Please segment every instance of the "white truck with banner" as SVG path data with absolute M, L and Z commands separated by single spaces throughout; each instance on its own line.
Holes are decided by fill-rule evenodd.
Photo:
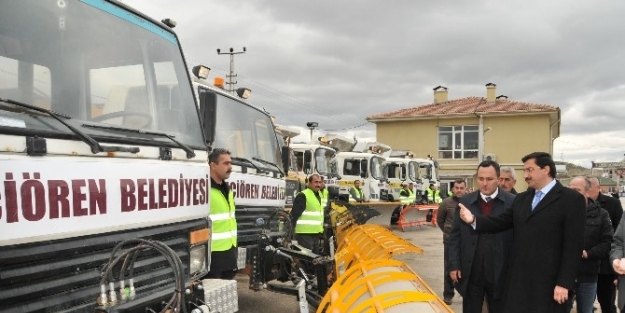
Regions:
M 25 0 L 3 2 L 0 12 L 0 186 L 0 311 L 6 313 L 53 312 L 189 312 L 194 309 L 207 310 L 202 281 L 210 263 L 209 176 L 206 146 L 189 76 L 178 38 L 171 28 L 173 21 L 158 22 L 119 2 L 99 0 Z
M 247 265 L 251 267 L 250 288 L 257 290 L 263 289 L 267 280 L 271 280 L 271 273 L 265 273 L 265 264 L 269 264 L 272 260 L 265 260 L 267 252 L 263 250 L 264 246 L 259 244 L 265 236 L 271 237 L 282 236 L 279 231 L 280 217 L 284 214 L 285 204 L 285 174 L 286 168 L 283 156 L 288 157 L 288 148 L 283 145 L 276 133 L 272 119 L 267 113 L 252 105 L 246 101 L 252 91 L 241 87 L 234 96 L 223 89 L 223 79 L 218 77 L 212 86 L 205 80 L 207 73 L 201 75 L 197 66 L 193 83 L 199 104 L 200 114 L 204 127 L 204 133 L 208 144 L 214 148 L 223 148 L 230 151 L 233 165 L 232 172 L 228 181 L 235 196 L 235 212 L 238 228 L 239 269 L 243 269 Z M 272 252 L 268 257 L 274 256 Z

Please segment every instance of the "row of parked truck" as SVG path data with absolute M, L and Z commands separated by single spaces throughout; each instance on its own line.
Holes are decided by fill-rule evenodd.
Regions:
M 286 131 L 276 127 L 268 114 L 245 101 L 250 90 L 240 89 L 234 95 L 207 81 L 208 67 L 187 64 L 171 19 L 157 21 L 115 0 L 27 0 L 3 3 L 0 18 L 0 302 L 1 312 L 199 312 L 208 312 L 208 290 L 202 278 L 209 271 L 211 239 L 208 155 L 213 148 L 226 148 L 232 152 L 233 172 L 228 181 L 235 196 L 241 266 L 250 276 L 250 288 L 261 290 L 272 280 L 292 280 L 292 261 L 302 256 L 290 246 L 285 209 L 296 193 L 303 188 L 303 177 L 315 172 L 324 175 L 328 187 L 343 196 L 356 178 L 364 182 L 365 197 L 371 201 L 392 201 L 398 198 L 399 184 L 413 182 L 419 192 L 437 180 L 436 164 L 430 160 L 394 155 L 388 146 L 353 142 L 352 148 L 341 148 L 340 137 L 328 135 L 318 143 L 290 144 Z
M 403 150 L 392 150 L 390 146 L 377 142 L 362 142 L 335 134 L 330 133 L 318 138 L 315 142 L 303 143 L 292 143 L 288 145 L 292 153 L 290 170 L 303 182 L 306 176 L 315 173 L 324 176 L 326 187 L 340 197 L 344 199 L 348 199 L 350 189 L 356 180 L 360 181 L 364 197 L 368 202 L 393 202 L 398 201 L 402 186 L 412 184 L 416 195 L 420 196 L 424 195 L 427 188 L 432 184 L 439 186 L 438 171 L 438 162 L 428 158 L 417 158 L 411 151 Z M 285 142 L 290 142 L 293 137 L 299 135 L 298 131 L 281 126 L 277 126 L 278 134 L 285 137 Z

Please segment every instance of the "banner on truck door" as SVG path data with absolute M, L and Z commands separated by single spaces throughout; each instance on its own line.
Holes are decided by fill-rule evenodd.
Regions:
M 269 177 L 232 172 L 228 180 L 226 180 L 234 194 L 236 205 L 257 206 L 270 206 L 283 208 L 285 204 L 285 180 Z
M 183 163 L 141 160 L 89 159 L 73 157 L 56 160 L 49 158 L 29 158 L 0 161 L 0 246 L 5 245 L 83 235 L 162 224 L 207 216 L 209 212 L 209 177 L 208 166 L 204 163 Z

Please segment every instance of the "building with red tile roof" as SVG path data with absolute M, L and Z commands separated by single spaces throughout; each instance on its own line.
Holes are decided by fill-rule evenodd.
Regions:
M 526 184 L 522 178 L 522 157 L 529 153 L 537 151 L 553 152 L 553 141 L 560 135 L 560 109 L 554 105 L 537 104 L 514 100 L 502 95 L 496 96 L 496 85 L 489 82 L 486 86 L 486 97 L 472 96 L 458 99 L 448 100 L 448 88 L 443 86 L 434 87 L 434 98 L 433 103 L 368 116 L 367 120 L 375 124 L 377 140 L 389 144 L 394 150 L 411 150 L 419 157 L 432 156 L 438 161 L 443 189 L 446 184 L 457 178 L 468 179 L 468 186 L 472 186 L 477 166 L 481 160 L 488 158 L 496 160 L 501 166 L 511 166 L 516 169 L 518 190 L 525 190 Z

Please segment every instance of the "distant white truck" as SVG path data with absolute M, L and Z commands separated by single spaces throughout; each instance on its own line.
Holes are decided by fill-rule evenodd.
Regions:
M 414 153 L 406 150 L 400 150 L 398 151 L 390 151 L 385 155 L 388 155 L 383 165 L 383 171 L 389 183 L 389 201 L 395 201 L 399 199 L 399 193 L 402 188 L 402 184 L 413 184 L 413 192 L 415 192 L 417 203 L 421 201 L 426 189 L 429 187 L 430 183 L 434 183 L 438 188 L 439 184 L 437 163 L 432 160 L 414 157 Z
M 383 154 L 391 149 L 390 146 L 376 142 L 360 142 L 335 134 L 328 134 L 321 138 L 320 142 L 339 151 L 336 157 L 336 163 L 338 168 L 338 172 L 341 177 L 339 181 L 339 194 L 344 198 L 349 196 L 349 191 L 353 187 L 356 180 L 361 181 L 361 188 L 367 201 L 376 202 L 388 200 L 388 184 L 384 173 L 381 167 L 385 160 Z

